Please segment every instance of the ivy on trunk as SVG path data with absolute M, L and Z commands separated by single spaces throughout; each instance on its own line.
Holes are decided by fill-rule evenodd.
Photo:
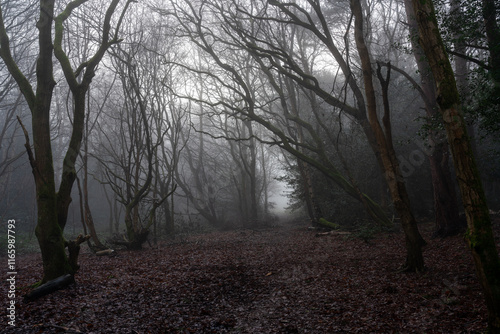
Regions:
M 437 87 L 437 97 L 455 167 L 468 225 L 466 239 L 472 253 L 478 277 L 485 297 L 489 318 L 489 333 L 500 333 L 500 261 L 492 230 L 490 217 L 485 196 L 479 174 L 473 154 L 462 111 L 457 87 L 453 71 L 444 46 L 439 30 L 432 1 L 428 0 L 413 0 L 413 7 L 419 27 L 419 41 L 429 62 Z

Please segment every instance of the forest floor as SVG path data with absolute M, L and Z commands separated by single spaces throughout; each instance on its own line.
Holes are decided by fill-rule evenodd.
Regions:
M 306 226 L 286 226 L 261 229 L 220 232 L 191 236 L 181 241 L 165 242 L 155 249 L 148 246 L 142 251 L 121 251 L 114 257 L 97 257 L 83 246 L 76 284 L 30 303 L 23 302 L 20 297 L 27 291 L 27 286 L 41 277 L 41 258 L 39 254 L 20 255 L 16 260 L 18 296 L 16 307 L 16 327 L 7 326 L 6 297 L 0 311 L 0 332 L 6 333 L 481 333 L 486 329 L 486 308 L 474 271 L 471 257 L 462 236 L 443 239 L 431 239 L 432 225 L 424 224 L 420 228 L 428 243 L 424 253 L 427 271 L 419 274 L 397 272 L 405 257 L 403 233 L 380 234 L 368 242 L 343 235 L 317 236 L 317 231 L 309 231 Z M 1 286 L 0 294 L 7 297 L 7 286 L 4 282 Z M 500 225 L 498 218 L 494 224 L 498 241 Z

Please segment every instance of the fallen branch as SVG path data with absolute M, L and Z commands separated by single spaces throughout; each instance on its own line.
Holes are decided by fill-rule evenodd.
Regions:
M 334 230 L 338 230 L 340 227 L 340 225 L 335 223 L 330 222 L 323 218 L 320 218 L 317 223 L 323 227 L 325 227 Z
M 330 231 L 326 232 L 321 232 L 316 234 L 315 236 L 318 237 L 332 235 L 350 235 L 351 233 L 352 232 L 338 231 Z
M 80 330 L 62 326 L 57 325 L 53 324 L 47 324 L 43 323 L 45 324 L 39 324 L 32 326 L 35 327 L 43 327 L 48 328 L 50 327 L 62 330 L 64 330 L 64 333 L 85 333 L 81 331 Z
M 56 291 L 68 286 L 74 282 L 74 277 L 70 274 L 64 275 L 49 281 L 41 285 L 33 290 L 28 294 L 24 296 L 24 301 L 29 302 Z
M 107 250 L 98 251 L 95 253 L 97 257 L 98 256 L 103 256 L 114 255 L 116 254 L 115 250 L 111 249 L 105 249 Z

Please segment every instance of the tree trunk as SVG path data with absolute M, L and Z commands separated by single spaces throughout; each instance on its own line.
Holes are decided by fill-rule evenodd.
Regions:
M 89 133 L 87 129 L 86 133 L 84 145 L 84 150 L 82 159 L 83 161 L 83 169 L 84 175 L 83 184 L 84 214 L 84 218 L 86 225 L 89 229 L 90 234 L 93 242 L 94 242 L 95 246 L 98 250 L 102 250 L 107 248 L 100 242 L 97 234 L 94 223 L 89 203 L 88 188 L 88 139 Z
M 310 219 L 313 224 L 317 224 L 322 216 L 321 209 L 316 199 L 314 188 L 311 177 L 309 166 L 299 159 L 297 159 L 297 163 L 299 170 L 301 176 L 302 186 L 304 190 L 305 200 L 308 213 Z
M 373 80 L 373 71 L 369 51 L 364 39 L 362 9 L 360 0 L 351 0 L 351 9 L 355 19 L 354 24 L 354 29 L 356 45 L 361 62 L 366 98 L 366 102 L 369 122 L 375 136 L 381 160 L 384 166 L 385 175 L 394 205 L 399 215 L 403 229 L 405 233 L 407 256 L 405 266 L 405 270 L 412 271 L 424 271 L 424 262 L 421 248 L 425 243 L 417 228 L 417 224 L 412 212 L 408 195 L 404 181 L 392 143 L 392 139 L 387 96 L 387 86 L 389 81 L 389 77 L 384 80 L 379 72 L 379 77 L 384 90 L 384 107 L 385 111 L 383 120 L 385 131 L 382 128 L 378 118 L 375 91 Z M 390 67 L 388 66 L 388 77 L 390 72 Z
M 166 200 L 163 204 L 163 209 L 165 217 L 165 226 L 164 224 L 166 234 L 172 237 L 175 233 L 175 227 L 174 220 L 172 216 L 171 209 L 170 204 L 171 206 L 171 202 L 167 201 Z M 164 191 L 163 192 L 163 187 L 160 183 L 161 190 L 162 188 L 162 194 Z
M 490 68 L 489 72 L 495 84 L 494 91 L 497 97 L 500 92 L 500 30 L 498 26 L 497 19 L 497 3 L 493 0 L 482 0 L 482 5 L 483 17 L 485 24 L 485 30 L 487 38 L 488 46 L 490 54 L 489 62 Z
M 246 124 L 249 130 L 249 137 L 251 138 L 249 141 L 250 156 L 250 160 L 247 173 L 248 173 L 250 184 L 250 215 L 251 225 L 257 224 L 259 217 L 259 208 L 257 188 L 257 162 L 256 143 L 253 137 L 253 133 L 252 124 L 249 120 Z
M 454 235 L 458 233 L 460 229 L 460 221 L 459 216 L 458 201 L 454 184 L 449 169 L 449 162 L 448 144 L 444 145 L 438 142 L 435 146 L 434 151 L 429 158 L 432 182 L 433 187 L 434 203 L 436 231 L 434 232 L 434 236 L 442 237 L 446 237 Z
M 109 216 L 108 227 L 110 235 L 113 234 L 113 223 L 116 218 L 114 216 L 113 204 L 106 189 L 106 186 L 103 186 L 103 190 L 106 200 L 108 204 L 109 212 Z
M 95 69 L 112 42 L 109 41 L 110 21 L 119 0 L 113 0 L 107 10 L 103 27 L 101 43 L 95 55 L 86 64 L 80 84 L 77 79 L 71 63 L 62 47 L 65 20 L 70 16 L 72 11 L 84 2 L 78 1 L 69 3 L 62 13 L 55 18 L 54 14 L 54 0 L 40 0 L 40 16 L 36 25 L 39 31 L 38 43 L 39 48 L 36 69 L 36 95 L 29 81 L 21 72 L 11 55 L 9 41 L 3 20 L 3 15 L 0 7 L 0 55 L 6 64 L 10 73 L 16 81 L 27 102 L 32 114 L 33 139 L 35 155 L 31 151 L 26 130 L 27 143 L 26 147 L 34 176 L 36 188 L 38 212 L 38 222 L 35 230 L 42 254 L 44 276 L 42 282 L 67 274 L 75 274 L 77 265 L 72 266 L 66 254 L 63 233 L 67 218 L 68 208 L 71 201 L 71 189 L 76 177 L 75 162 L 79 152 L 82 137 L 85 105 L 85 95 L 95 73 Z M 69 146 L 63 161 L 63 171 L 59 191 L 56 193 L 50 131 L 50 112 L 53 90 L 56 84 L 53 77 L 53 55 L 58 59 L 74 99 L 73 126 Z
M 419 37 L 420 43 L 427 57 L 438 88 L 437 100 L 440 105 L 448 140 L 452 153 L 459 185 L 462 196 L 468 227 L 466 238 L 472 253 L 479 281 L 482 287 L 488 310 L 489 333 L 500 333 L 500 261 L 491 226 L 491 222 L 485 196 L 473 154 L 460 104 L 458 92 L 452 68 L 450 63 L 439 31 L 432 1 L 413 0 L 413 6 L 419 28 Z
M 127 238 L 127 242 L 131 245 L 136 244 L 137 237 L 140 231 L 138 229 L 136 225 L 138 224 L 135 221 L 136 218 L 134 213 L 135 211 L 136 206 L 131 206 L 130 204 L 126 206 L 125 217 L 125 222 Z M 136 249 L 140 249 L 142 248 L 142 244 L 137 246 L 132 247 L 130 248 Z
M 431 131 L 427 136 L 432 145 L 430 149 L 424 147 L 429 160 L 433 188 L 435 220 L 436 227 L 435 236 L 446 237 L 457 233 L 459 220 L 458 211 L 458 201 L 453 181 L 449 170 L 448 161 L 448 145 L 446 141 L 440 140 L 439 136 L 435 131 Z M 436 100 L 436 89 L 433 77 L 423 51 L 418 42 L 418 27 L 413 10 L 411 0 L 405 0 L 405 9 L 410 32 L 410 39 L 414 55 L 420 76 L 420 85 L 425 96 L 423 96 L 427 117 L 433 118 L 439 111 L 439 107 Z
M 39 31 L 39 56 L 37 64 L 37 86 L 35 107 L 32 111 L 32 123 L 35 158 L 33 169 L 37 195 L 38 219 L 35 231 L 42 254 L 44 274 L 42 281 L 43 283 L 68 273 L 72 272 L 65 250 L 63 230 L 58 223 L 57 198 L 55 186 L 50 131 L 50 111 L 52 95 L 55 84 L 53 77 L 52 42 L 52 18 L 54 14 L 54 1 L 42 0 L 40 4 L 40 18 L 37 24 Z
M 470 92 L 468 80 L 469 69 L 468 68 L 468 60 L 463 57 L 455 56 L 454 58 L 455 68 L 454 68 L 457 87 L 460 96 L 470 96 Z M 454 50 L 457 54 L 466 55 L 467 53 L 467 48 L 462 33 L 456 32 L 453 37 L 454 41 Z M 476 132 L 474 126 L 474 122 L 467 122 L 467 131 L 469 136 L 473 154 L 477 157 Z M 450 16 L 453 16 L 457 23 L 461 18 L 462 13 L 461 8 L 461 0 L 452 0 L 450 3 Z M 499 39 L 497 43 L 500 43 Z

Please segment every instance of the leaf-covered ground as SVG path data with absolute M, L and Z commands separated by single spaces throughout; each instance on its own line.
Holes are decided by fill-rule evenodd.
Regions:
M 31 303 L 24 303 L 19 297 L 16 306 L 16 328 L 8 328 L 5 301 L 0 310 L 2 333 L 294 333 L 480 333 L 486 329 L 486 309 L 473 268 L 471 256 L 461 236 L 445 239 L 430 239 L 431 225 L 423 225 L 421 230 L 429 243 L 425 250 L 427 272 L 420 274 L 401 273 L 396 271 L 404 261 L 403 235 L 399 233 L 380 235 L 368 243 L 341 235 L 316 236 L 316 232 L 297 226 L 212 233 L 194 236 L 180 242 L 164 243 L 156 249 L 147 248 L 139 252 L 122 251 L 113 257 L 97 257 L 84 248 L 80 257 L 81 267 L 76 284 Z M 17 287 L 27 286 L 40 278 L 41 260 L 38 254 L 18 256 Z M 2 283 L 0 294 L 7 297 L 7 285 Z M 25 293 L 27 289 L 20 289 L 19 296 Z M 498 232 L 498 220 L 494 225 Z

